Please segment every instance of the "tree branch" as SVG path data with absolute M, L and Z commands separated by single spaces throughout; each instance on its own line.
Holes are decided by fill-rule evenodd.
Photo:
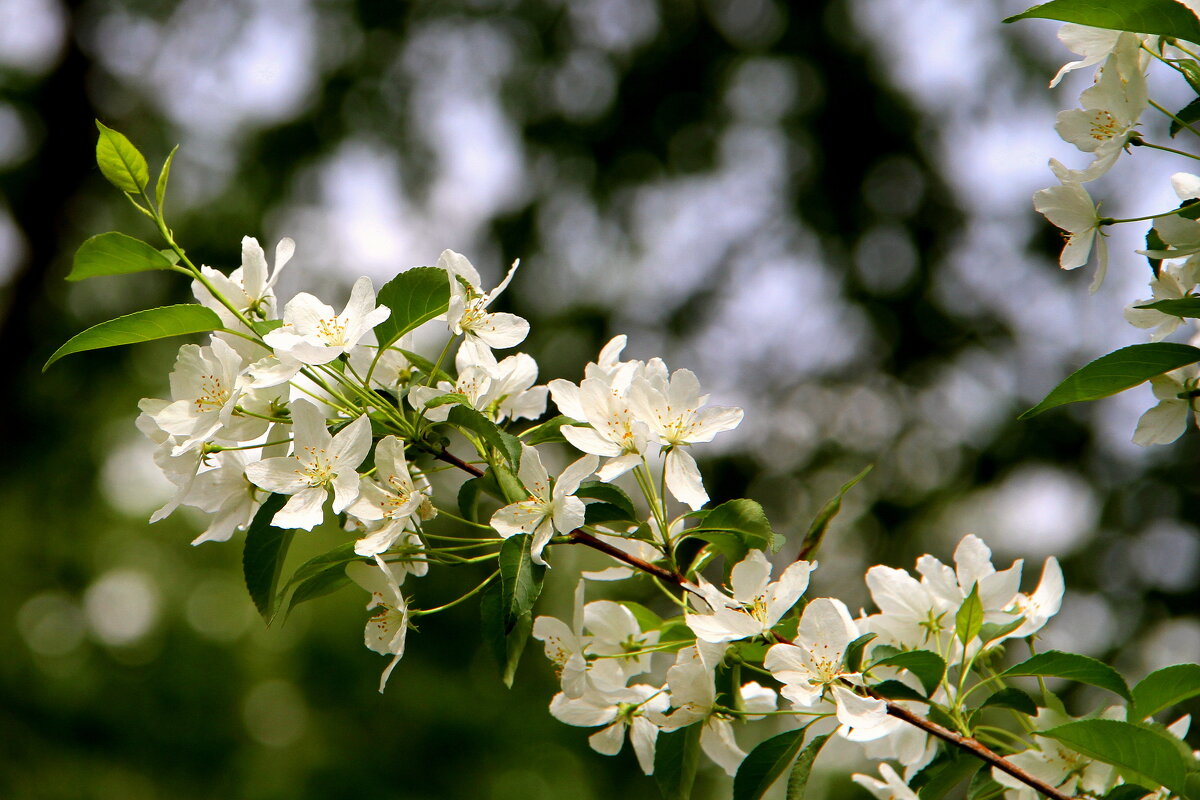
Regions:
M 973 738 L 967 737 L 924 718 L 892 701 L 880 697 L 867 689 L 868 694 L 879 699 L 883 699 L 886 704 L 888 714 L 915 726 L 936 737 L 976 757 L 1027 785 L 1053 800 L 1076 800 L 1073 796 L 1063 793 L 1056 788 L 1018 767 Z

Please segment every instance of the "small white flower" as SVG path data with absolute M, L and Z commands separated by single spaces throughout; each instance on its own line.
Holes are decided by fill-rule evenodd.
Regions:
M 332 308 L 309 293 L 299 293 L 284 308 L 284 325 L 266 334 L 263 339 L 285 361 L 290 359 L 303 364 L 315 365 L 324 364 L 353 349 L 367 333 L 390 316 L 390 309 L 386 306 L 377 306 L 375 293 L 369 278 L 364 276 L 355 281 L 349 301 L 341 314 L 336 314 Z
M 1136 301 L 1124 310 L 1125 319 L 1131 324 L 1139 328 L 1154 329 L 1151 335 L 1151 341 L 1160 341 L 1175 331 L 1183 322 L 1183 318 L 1178 316 L 1151 309 L 1137 307 L 1168 299 L 1178 299 L 1186 297 L 1196 288 L 1198 257 L 1193 257 L 1180 264 L 1163 264 L 1158 276 L 1150 281 L 1152 297 Z
M 1132 441 L 1139 445 L 1168 444 L 1179 438 L 1186 431 L 1189 419 L 1195 419 L 1200 425 L 1200 410 L 1197 405 L 1197 397 L 1192 396 L 1200 385 L 1195 364 L 1183 367 L 1150 379 L 1154 395 L 1160 401 L 1140 417 Z
M 1060 257 L 1060 266 L 1064 269 L 1075 269 L 1088 263 L 1094 242 L 1098 255 L 1099 268 L 1090 288 L 1094 292 L 1103 281 L 1107 268 L 1107 249 L 1100 229 L 1101 219 L 1095 204 L 1088 193 L 1079 183 L 1069 182 L 1038 191 L 1034 196 L 1034 208 L 1066 233 L 1066 242 Z
M 584 456 L 567 467 L 553 485 L 536 449 L 523 444 L 518 476 L 530 496 L 527 500 L 516 502 L 497 510 L 490 520 L 491 526 L 504 538 L 523 533 L 533 533 L 531 547 L 534 563 L 545 564 L 541 554 L 545 546 L 556 531 L 566 534 L 584 524 L 585 504 L 573 495 L 585 478 L 594 473 L 598 459 L 593 455 Z
M 607 726 L 589 738 L 589 744 L 595 751 L 605 755 L 616 755 L 622 748 L 627 730 L 640 767 L 647 776 L 653 773 L 656 740 L 660 728 L 649 719 L 667 710 L 668 702 L 666 693 L 661 689 L 646 685 L 636 685 L 609 692 L 600 692 L 592 688 L 576 699 L 562 693 L 557 694 L 551 702 L 550 711 L 555 718 L 566 724 L 581 727 Z
M 514 263 L 500 285 L 485 295 L 481 290 L 479 273 L 463 255 L 446 249 L 439 258 L 438 267 L 447 271 L 449 277 L 451 294 L 446 318 L 451 334 L 466 336 L 468 341 L 475 340 L 490 348 L 501 349 L 517 346 L 525 339 L 529 330 L 529 323 L 521 317 L 512 314 L 487 312 L 487 308 L 498 297 L 511 281 L 519 262 Z
M 716 434 L 737 427 L 743 417 L 743 409 L 732 407 L 712 407 L 701 410 L 709 395 L 701 395 L 699 382 L 694 373 L 685 369 L 676 370 L 667 380 L 665 367 L 659 362 L 647 364 L 645 372 L 632 380 L 629 395 L 636 418 L 647 425 L 651 433 L 668 450 L 664 465 L 666 486 L 672 495 L 695 510 L 701 508 L 708 500 L 696 462 L 684 448 L 692 444 L 712 441 Z
M 847 684 L 861 684 L 861 673 L 846 670 L 843 663 L 846 647 L 861 634 L 841 600 L 819 597 L 808 604 L 802 615 L 794 644 L 775 644 L 768 652 L 763 665 L 784 685 L 781 694 L 799 706 L 811 707 L 828 696 L 835 703 L 840 735 L 854 741 L 869 741 L 888 735 L 900 721 L 887 716 L 886 703 L 882 700 L 860 696 L 851 690 Z
M 880 765 L 880 773 L 883 777 L 882 781 L 867 775 L 855 773 L 850 777 L 853 781 L 866 789 L 879 800 L 918 800 L 918 796 L 899 776 L 890 765 L 885 763 Z
M 377 555 L 375 559 L 377 567 L 361 562 L 353 562 L 347 565 L 346 572 L 349 577 L 373 596 L 366 606 L 367 610 L 380 609 L 367 623 L 364 634 L 365 645 L 374 652 L 394 656 L 382 674 L 378 692 L 383 693 L 389 677 L 404 653 L 407 630 L 409 626 L 409 611 L 407 603 L 399 587 L 399 582 L 389 566 Z
M 275 267 L 273 271 L 269 271 L 264 251 L 255 237 L 245 236 L 242 240 L 242 265 L 227 276 L 211 267 L 201 266 L 199 272 L 236 308 L 242 312 L 261 319 L 273 318 L 275 311 L 275 297 L 273 288 L 281 272 L 294 255 L 295 243 L 291 238 L 285 237 L 278 242 L 275 252 Z M 219 302 L 201 282 L 195 280 L 192 285 L 193 292 L 199 302 L 217 313 L 228 327 L 236 329 L 242 326 L 223 304 Z
M 732 600 L 724 595 L 701 577 L 699 587 L 711 609 L 709 613 L 686 613 L 686 622 L 699 639 L 713 643 L 728 642 L 767 634 L 795 604 L 808 586 L 809 577 L 816 564 L 805 561 L 798 561 L 788 566 L 777 582 L 769 582 L 771 566 L 762 550 L 754 550 L 731 570 Z
M 403 442 L 394 436 L 387 436 L 377 444 L 375 457 L 376 478 L 362 478 L 359 497 L 345 511 L 365 522 L 383 522 L 382 528 L 356 542 L 355 551 L 358 555 L 371 556 L 385 552 L 414 522 L 422 505 L 429 497 L 427 486 L 418 487 L 411 476 L 405 456 Z M 429 565 L 422 562 L 415 565 L 423 575 Z
M 291 405 L 293 425 L 293 455 L 286 457 L 276 457 L 246 465 L 246 475 L 253 484 L 270 492 L 292 496 L 271 522 L 275 527 L 312 529 L 323 520 L 322 508 L 330 487 L 334 493 L 333 512 L 339 513 L 347 508 L 357 497 L 359 490 L 359 476 L 356 470 L 368 453 L 371 441 L 370 423 L 365 415 L 360 417 L 332 436 L 326 427 L 325 417 L 314 404 L 306 400 L 296 400 Z
M 1062 43 L 1073 52 L 1084 57 L 1083 59 L 1065 64 L 1057 73 L 1049 84 L 1050 88 L 1055 87 L 1068 72 L 1096 65 L 1106 60 L 1117 46 L 1122 31 L 1095 28 L 1090 26 L 1067 23 L 1060 27 L 1057 36 Z

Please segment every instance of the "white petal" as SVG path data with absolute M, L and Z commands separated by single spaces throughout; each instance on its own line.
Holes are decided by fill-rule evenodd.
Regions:
M 746 754 L 739 748 L 734 737 L 732 726 L 728 721 L 712 716 L 705 724 L 701 732 L 701 749 L 707 755 L 730 776 L 734 776 Z
M 604 755 L 612 756 L 618 754 L 623 746 L 625 735 L 625 726 L 623 722 L 617 721 L 589 737 L 589 744 L 593 750 Z
M 323 486 L 303 489 L 292 496 L 279 512 L 272 519 L 272 526 L 287 529 L 298 529 L 311 530 L 322 523 L 323 517 L 323 506 L 328 492 Z
M 708 502 L 709 497 L 703 486 L 702 478 L 695 461 L 691 455 L 680 447 L 674 447 L 667 454 L 664 467 L 667 487 L 674 497 L 696 511 Z

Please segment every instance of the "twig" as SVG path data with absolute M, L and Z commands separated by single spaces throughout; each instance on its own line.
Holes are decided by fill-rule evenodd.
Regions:
M 924 718 L 892 701 L 881 698 L 868 690 L 868 693 L 886 703 L 888 714 L 902 720 L 923 730 L 929 734 L 961 749 L 1011 776 L 1053 800 L 1076 800 L 1073 796 L 1066 794 L 1015 765 L 974 739 L 960 734 Z

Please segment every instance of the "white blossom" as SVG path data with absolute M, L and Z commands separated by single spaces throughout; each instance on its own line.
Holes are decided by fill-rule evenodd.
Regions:
M 301 364 L 316 365 L 325 364 L 352 350 L 367 333 L 390 316 L 390 309 L 386 306 L 377 306 L 375 292 L 369 278 L 364 276 L 355 281 L 348 303 L 340 315 L 313 295 L 301 292 L 286 304 L 284 311 L 284 325 L 266 334 L 264 340 L 284 362 L 291 360 Z
M 527 337 L 530 323 L 520 317 L 509 313 L 491 312 L 486 310 L 510 283 L 519 263 L 514 262 L 502 282 L 486 295 L 480 287 L 480 276 L 468 259 L 452 250 L 444 250 L 436 266 L 447 271 L 450 284 L 450 298 L 446 318 L 451 334 L 465 336 L 468 341 L 475 340 L 490 348 L 501 349 L 517 346 Z
M 356 470 L 368 453 L 371 441 L 370 422 L 365 415 L 353 421 L 335 435 L 329 434 L 324 415 L 312 402 L 297 399 L 291 406 L 293 425 L 293 452 L 292 456 L 271 458 L 247 465 L 246 474 L 252 483 L 268 491 L 292 496 L 271 522 L 275 527 L 312 529 L 323 520 L 322 508 L 329 489 L 334 491 L 333 512 L 341 513 L 357 498 L 359 490 L 359 476 Z
M 567 467 L 553 485 L 536 449 L 523 444 L 518 476 L 529 495 L 528 499 L 510 504 L 496 511 L 490 521 L 491 526 L 504 538 L 523 533 L 532 533 L 531 551 L 535 563 L 545 564 L 541 553 L 555 532 L 568 533 L 584 524 L 585 503 L 573 495 L 585 478 L 594 473 L 597 463 L 596 457 L 589 455 L 579 459 Z
M 353 562 L 347 565 L 346 572 L 349 577 L 372 595 L 366 607 L 368 611 L 379 609 L 366 624 L 364 638 L 366 646 L 376 653 L 394 656 L 381 675 L 379 693 L 383 692 L 391 673 L 404 654 L 407 630 L 409 626 L 409 611 L 407 602 L 399 587 L 399 581 L 388 565 L 376 554 L 376 566 L 371 566 L 363 562 Z
M 726 597 L 715 587 L 700 577 L 698 586 L 711 610 L 707 613 L 686 613 L 686 622 L 699 639 L 715 643 L 739 640 L 767 634 L 794 605 L 808 586 L 809 577 L 816 564 L 805 561 L 798 561 L 788 566 L 776 582 L 770 582 L 771 566 L 765 554 L 759 550 L 753 550 L 731 570 L 732 598 Z

